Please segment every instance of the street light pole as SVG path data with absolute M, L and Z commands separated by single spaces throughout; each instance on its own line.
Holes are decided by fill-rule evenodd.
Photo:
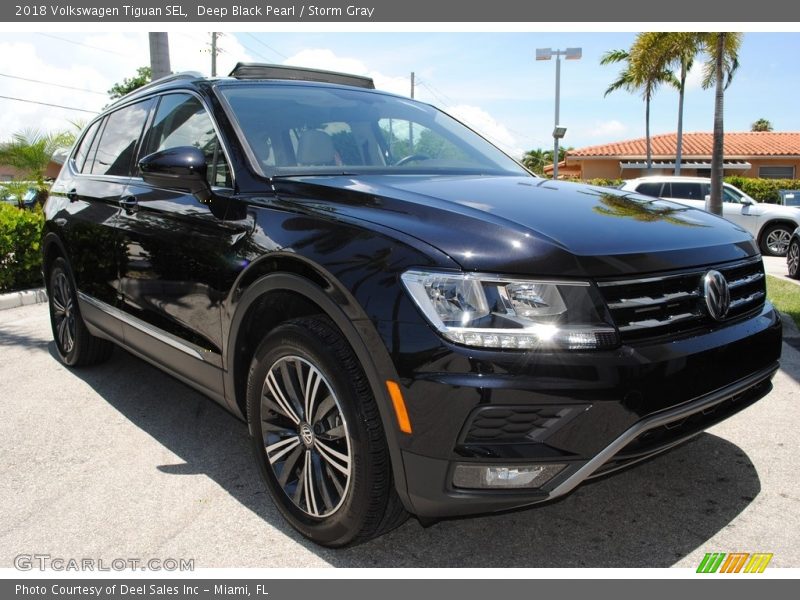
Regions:
M 556 57 L 555 94 L 555 108 L 554 131 L 553 178 L 555 181 L 558 177 L 559 155 L 559 138 L 555 132 L 559 125 L 560 120 L 559 116 L 560 106 L 560 52 L 555 52 Z
M 581 58 L 582 54 L 582 48 L 568 48 L 565 50 L 554 50 L 551 48 L 538 48 L 536 51 L 536 60 L 551 60 L 554 55 L 556 59 L 555 92 L 555 115 L 553 135 L 554 141 L 553 166 L 553 179 L 558 179 L 559 147 L 559 140 L 565 136 L 566 128 L 559 125 L 560 119 L 560 57 L 564 56 L 566 60 L 577 60 Z

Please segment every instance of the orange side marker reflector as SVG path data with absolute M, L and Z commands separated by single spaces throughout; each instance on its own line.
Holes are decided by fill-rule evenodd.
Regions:
M 395 382 L 391 380 L 386 380 L 386 386 L 392 401 L 399 428 L 403 433 L 412 434 L 412 428 L 403 397 L 399 385 Z

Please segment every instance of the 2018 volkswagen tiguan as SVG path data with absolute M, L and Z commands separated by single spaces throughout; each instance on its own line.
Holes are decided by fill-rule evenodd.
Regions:
M 767 395 L 779 361 L 781 324 L 767 299 L 762 261 L 753 238 L 734 225 L 702 211 L 628 192 L 539 179 L 462 124 L 429 105 L 374 90 L 371 80 L 348 75 L 261 65 L 239 65 L 229 77 L 208 79 L 186 73 L 161 80 L 123 97 L 85 127 L 45 205 L 44 266 L 54 338 L 62 362 L 76 368 L 102 362 L 116 343 L 207 395 L 249 424 L 255 454 L 274 503 L 293 526 L 320 545 L 340 546 L 372 538 L 398 525 L 410 513 L 429 519 L 531 505 L 562 496 L 587 479 L 659 454 Z

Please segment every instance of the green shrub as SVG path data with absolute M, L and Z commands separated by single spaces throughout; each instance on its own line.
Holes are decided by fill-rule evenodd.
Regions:
M 725 181 L 738 188 L 751 197 L 760 202 L 773 203 L 779 203 L 780 199 L 779 190 L 788 189 L 800 189 L 800 180 L 784 179 L 768 179 L 754 178 L 739 176 L 727 176 Z
M 42 286 L 40 245 L 44 221 L 44 216 L 40 208 L 33 210 L 25 210 L 0 202 L 0 292 Z

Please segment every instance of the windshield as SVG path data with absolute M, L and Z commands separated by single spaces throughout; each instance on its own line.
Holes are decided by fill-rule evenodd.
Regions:
M 465 173 L 530 175 L 526 170 L 498 149 L 459 122 L 429 105 L 381 93 L 361 90 L 291 84 L 238 84 L 219 85 L 218 90 L 227 102 L 251 152 L 257 168 L 266 176 L 284 176 L 313 174 L 406 173 L 455 174 Z

